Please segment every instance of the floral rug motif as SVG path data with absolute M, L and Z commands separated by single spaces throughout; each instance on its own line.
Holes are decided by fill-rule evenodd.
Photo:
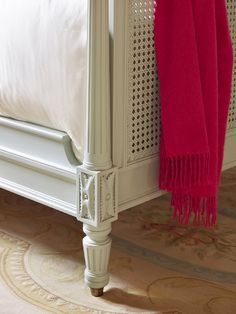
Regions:
M 169 205 L 169 196 L 167 195 L 120 213 L 118 222 L 113 223 L 112 237 L 113 241 L 110 263 L 110 283 L 106 288 L 103 298 L 93 298 L 83 281 L 84 261 L 81 241 L 83 237 L 82 225 L 74 218 L 6 191 L 0 189 L 0 313 L 9 314 L 22 313 L 26 314 L 43 313 L 92 313 L 96 314 L 121 313 L 208 314 L 236 314 L 236 168 L 226 171 L 223 175 L 220 193 L 218 224 L 214 229 L 201 229 L 191 226 L 181 226 L 173 222 Z

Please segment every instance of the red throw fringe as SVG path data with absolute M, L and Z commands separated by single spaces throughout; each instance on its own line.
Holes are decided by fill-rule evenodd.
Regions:
M 199 185 L 205 185 L 208 183 L 210 158 L 210 153 L 202 153 L 198 154 L 189 154 L 181 156 L 167 157 L 160 157 L 160 169 L 159 184 L 160 188 L 166 190 L 171 191 L 174 189 L 181 189 L 188 188 Z
M 180 224 L 188 224 L 192 213 L 194 217 L 193 224 L 198 226 L 201 225 L 208 227 L 214 226 L 216 223 L 216 216 L 217 202 L 216 197 L 212 196 L 206 197 L 201 197 L 189 195 L 186 193 L 176 192 L 172 192 L 172 199 L 171 204 L 174 209 L 173 217 L 178 220 Z

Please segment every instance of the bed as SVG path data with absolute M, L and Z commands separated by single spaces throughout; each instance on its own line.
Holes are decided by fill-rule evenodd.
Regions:
M 36 1 L 24 0 L 17 2 L 0 0 L 0 5 L 4 8 L 0 12 L 0 41 L 5 41 L 0 50 L 0 187 L 36 201 L 75 217 L 82 222 L 85 235 L 83 242 L 86 268 L 84 278 L 94 296 L 100 296 L 109 280 L 108 268 L 111 245 L 111 223 L 118 219 L 118 213 L 131 207 L 162 195 L 157 183 L 159 141 L 160 135 L 160 105 L 153 36 L 153 19 L 154 1 L 120 0 L 62 0 L 58 1 L 40 0 Z M 236 165 L 236 67 L 235 65 L 231 106 L 229 114 L 225 153 L 224 170 Z M 236 52 L 236 0 L 227 0 L 230 25 L 234 47 Z M 4 32 L 12 7 L 16 18 Z M 47 53 L 47 58 L 42 55 L 49 44 L 51 49 Z M 11 33 L 11 41 L 5 35 Z M 48 24 L 50 32 L 45 32 Z

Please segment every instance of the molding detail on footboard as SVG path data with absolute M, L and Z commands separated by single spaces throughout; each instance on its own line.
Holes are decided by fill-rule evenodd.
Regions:
M 78 195 L 77 206 L 78 211 L 77 214 L 77 219 L 88 224 L 95 226 L 99 226 L 105 223 L 111 222 L 118 219 L 118 210 L 118 193 L 117 189 L 118 187 L 117 182 L 118 172 L 117 168 L 113 168 L 108 170 L 102 171 L 92 171 L 88 170 L 83 167 L 78 167 L 77 169 L 78 173 L 77 178 L 77 197 Z
M 71 141 L 69 137 L 66 133 L 36 125 L 7 118 L 0 117 L 0 187 L 51 207 L 71 215 L 76 216 L 76 168 L 80 163 L 75 159 L 71 146 Z

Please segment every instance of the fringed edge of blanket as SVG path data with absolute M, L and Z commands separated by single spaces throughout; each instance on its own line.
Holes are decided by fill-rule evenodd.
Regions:
M 216 220 L 217 200 L 215 196 L 194 196 L 179 192 L 173 192 L 172 197 L 171 204 L 174 209 L 173 216 L 174 219 L 178 220 L 179 223 L 184 225 L 188 224 L 193 214 L 193 224 L 197 226 L 203 225 L 207 227 L 215 226 Z
M 206 153 L 194 154 L 188 154 L 181 156 L 163 157 L 162 155 L 160 158 L 160 166 L 159 185 L 161 189 L 168 190 L 170 191 L 175 189 L 188 188 L 195 186 L 206 185 L 208 182 L 209 175 L 210 155 L 207 151 Z

